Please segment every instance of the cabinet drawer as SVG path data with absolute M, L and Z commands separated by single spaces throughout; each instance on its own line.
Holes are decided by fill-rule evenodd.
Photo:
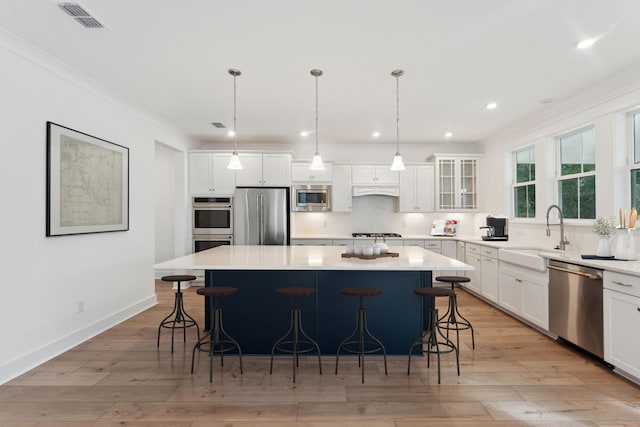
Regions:
M 630 295 L 640 297 L 640 277 L 609 271 L 605 271 L 603 275 L 604 283 L 603 285 L 605 289 L 609 289 Z
M 433 241 L 427 240 L 424 243 L 424 248 L 432 251 L 439 252 L 441 251 L 441 242 L 437 241 Z
M 466 252 L 469 253 L 477 255 L 480 255 L 481 253 L 481 247 L 478 245 L 466 243 Z
M 496 258 L 498 257 L 498 249 L 496 248 L 482 246 L 480 250 L 482 255 L 487 257 Z

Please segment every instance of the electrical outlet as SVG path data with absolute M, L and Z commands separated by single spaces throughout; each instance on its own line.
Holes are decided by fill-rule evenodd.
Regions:
M 84 300 L 80 300 L 82 301 L 78 301 L 77 306 L 77 314 L 81 314 L 85 311 Z

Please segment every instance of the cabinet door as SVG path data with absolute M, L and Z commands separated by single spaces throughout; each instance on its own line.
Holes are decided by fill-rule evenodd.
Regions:
M 404 239 L 403 243 L 405 247 L 406 246 L 417 246 L 423 248 L 425 247 L 425 241 L 421 239 Z
M 522 316 L 529 321 L 537 325 L 546 330 L 549 328 L 548 313 L 548 307 L 549 303 L 548 296 L 548 282 L 544 281 L 531 280 L 523 276 L 522 289 L 523 289 Z
M 374 165 L 352 165 L 352 182 L 354 185 L 363 184 L 368 185 L 376 183 L 376 169 Z
M 480 256 L 476 252 L 470 251 L 467 247 L 466 258 L 466 263 L 474 267 L 474 270 L 467 272 L 467 276 L 470 280 L 467 285 L 470 290 L 477 292 L 475 293 L 480 293 L 481 287 L 481 277 L 482 261 Z
M 335 165 L 333 169 L 332 200 L 332 212 L 352 212 L 352 199 L 351 176 L 351 165 Z
M 214 190 L 212 179 L 212 157 L 211 153 L 189 153 L 189 182 L 190 194 L 197 195 L 208 195 L 213 194 Z
M 438 210 L 474 210 L 478 209 L 478 174 L 479 160 L 476 158 L 460 157 L 436 158 L 436 204 Z
M 605 360 L 625 372 L 640 379 L 640 298 L 605 289 L 603 294 L 604 308 L 604 328 Z
M 314 246 L 331 246 L 332 244 L 332 240 L 330 239 L 291 239 L 291 245 Z
M 230 153 L 216 153 L 212 155 L 212 170 L 214 194 L 219 195 L 232 195 L 235 193 L 236 177 L 235 170 L 229 169 L 227 167 L 231 157 Z
M 324 163 L 325 169 L 323 170 L 310 170 L 311 162 L 296 162 L 291 164 L 291 181 L 295 183 L 331 183 L 332 179 L 332 163 Z
M 415 178 L 416 185 L 415 186 L 415 202 L 418 212 L 434 212 L 435 208 L 434 199 L 434 165 L 421 165 L 416 167 Z
M 457 242 L 456 243 L 456 259 L 462 262 L 466 263 L 466 243 L 464 242 L 459 241 Z M 456 272 L 456 275 L 467 277 L 467 271 L 463 270 L 461 270 Z M 466 287 L 468 285 L 465 283 L 460 284 Z
M 416 212 L 420 210 L 416 198 L 416 189 L 417 183 L 416 166 L 407 166 L 405 171 L 400 172 L 400 183 L 399 190 L 400 188 L 399 203 L 399 212 Z
M 399 171 L 390 171 L 390 165 L 375 165 L 375 182 L 378 184 L 392 184 L 397 185 L 399 182 Z
M 522 315 L 522 306 L 523 292 L 522 287 L 523 281 L 515 274 L 509 271 L 501 270 L 499 276 L 499 291 L 498 293 L 499 297 L 498 302 L 500 306 L 518 315 Z
M 262 154 L 258 153 L 240 153 L 240 158 L 243 168 L 242 170 L 236 170 L 236 186 L 263 186 L 262 169 Z
M 498 260 L 487 256 L 481 256 L 481 263 L 480 286 L 482 295 L 491 301 L 498 302 Z
M 263 154 L 262 161 L 262 178 L 264 186 L 278 186 L 287 187 L 291 185 L 290 173 L 291 169 L 290 160 L 290 156 L 287 154 Z

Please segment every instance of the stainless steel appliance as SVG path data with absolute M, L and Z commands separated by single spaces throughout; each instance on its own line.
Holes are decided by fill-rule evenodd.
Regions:
M 238 187 L 234 199 L 234 244 L 239 245 L 290 245 L 290 217 L 289 188 L 250 187 Z
M 193 197 L 192 202 L 192 235 L 222 234 L 229 235 L 233 235 L 233 205 L 231 197 Z
M 193 253 L 220 246 L 225 246 L 233 244 L 233 235 L 193 235 Z
M 486 234 L 482 236 L 482 240 L 489 241 L 508 241 L 508 219 L 503 217 L 494 217 L 490 215 L 486 217 L 486 226 L 480 227 L 480 229 L 487 229 Z
M 332 189 L 331 185 L 317 185 L 298 185 L 292 186 L 292 210 L 296 212 L 324 212 L 331 211 Z
M 548 265 L 549 273 L 549 330 L 559 337 L 578 346 L 599 357 L 604 358 L 603 329 L 603 289 L 602 270 L 558 261 L 550 260 Z

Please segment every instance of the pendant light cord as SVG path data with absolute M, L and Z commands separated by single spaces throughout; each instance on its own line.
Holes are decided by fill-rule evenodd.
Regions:
M 318 154 L 318 104 L 319 106 L 318 99 L 318 75 L 315 75 L 315 91 L 316 89 L 315 98 L 315 154 Z
M 233 74 L 234 84 L 234 153 L 238 152 L 237 151 L 237 116 L 236 112 L 237 106 L 236 82 L 236 74 Z
M 399 152 L 399 101 L 399 75 L 396 75 L 396 128 L 396 133 L 397 149 L 396 153 L 398 156 Z

